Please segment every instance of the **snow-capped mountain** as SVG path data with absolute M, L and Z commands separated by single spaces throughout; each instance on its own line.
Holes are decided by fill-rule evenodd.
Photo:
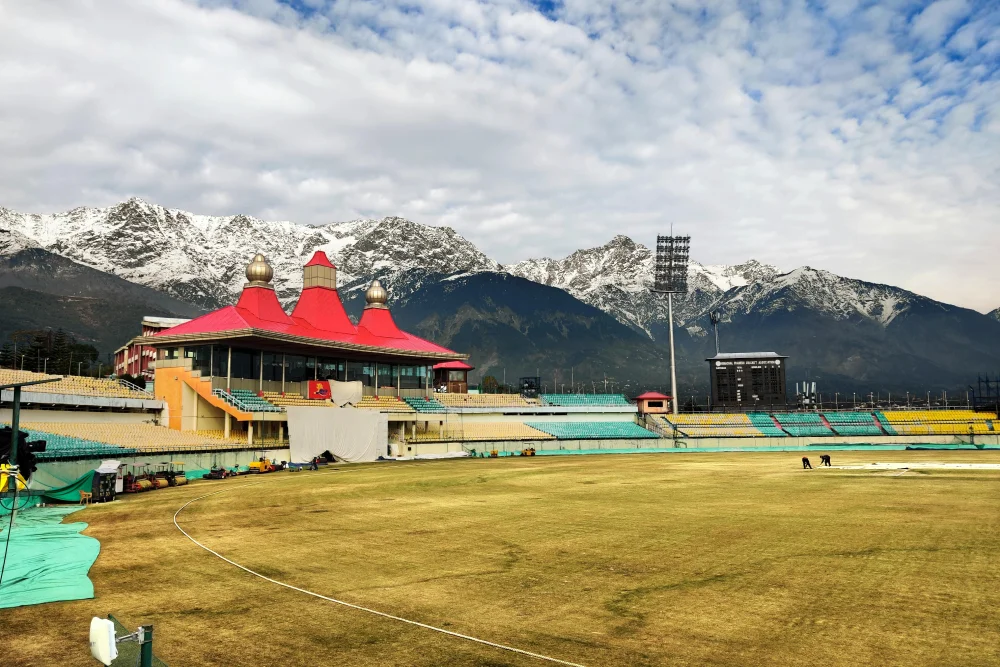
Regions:
M 821 312 L 836 320 L 864 319 L 886 326 L 915 303 L 928 304 L 937 303 L 930 299 L 899 288 L 841 277 L 827 271 L 819 270 L 807 266 L 798 268 L 788 273 L 777 275 L 768 280 L 754 281 L 726 293 L 716 306 L 723 314 L 723 320 L 735 313 L 768 315 L 782 310 L 790 312 L 805 308 Z
M 577 251 L 563 259 L 532 259 L 505 266 L 508 272 L 544 284 L 562 288 L 583 301 L 612 315 L 622 322 L 656 338 L 661 325 L 667 321 L 667 302 L 665 297 L 650 292 L 654 277 L 655 252 L 624 235 L 619 235 L 603 246 Z M 692 261 L 689 267 L 689 293 L 675 298 L 675 321 L 680 325 L 698 331 L 709 308 L 730 289 L 772 279 L 778 272 L 777 267 L 750 260 L 737 266 L 705 265 Z
M 486 271 L 505 272 L 563 290 L 655 340 L 661 338 L 667 318 L 666 299 L 649 291 L 654 271 L 654 251 L 620 234 L 603 246 L 579 250 L 562 259 L 529 259 L 502 267 L 451 228 L 424 225 L 396 217 L 306 226 L 287 221 L 271 222 L 244 215 L 206 216 L 166 208 L 134 198 L 108 208 L 79 208 L 56 214 L 24 214 L 0 208 L 0 255 L 34 246 L 206 308 L 231 303 L 242 287 L 246 262 L 255 251 L 265 253 L 275 270 L 275 286 L 280 299 L 289 307 L 301 288 L 301 266 L 317 248 L 325 251 L 339 268 L 339 282 L 345 294 L 362 289 L 373 276 L 385 280 L 394 300 L 403 300 L 436 276 Z M 718 307 L 726 314 L 808 307 L 842 319 L 855 315 L 887 326 L 917 295 L 889 286 L 871 284 L 804 267 L 783 274 L 774 266 L 751 260 L 734 266 L 690 264 L 688 294 L 675 298 L 675 321 L 695 337 L 708 334 L 707 312 Z
M 108 208 L 79 208 L 63 213 L 44 215 L 24 214 L 0 208 L 0 245 L 6 235 L 8 245 L 15 251 L 31 244 L 88 266 L 167 293 L 206 308 L 229 303 L 242 287 L 246 263 L 255 251 L 265 253 L 275 270 L 275 289 L 286 305 L 296 297 L 301 285 L 303 265 L 317 248 L 325 251 L 339 268 L 341 283 L 349 283 L 377 273 L 420 267 L 438 273 L 500 269 L 498 265 L 450 228 L 425 226 L 399 218 L 343 222 L 314 227 L 288 222 L 267 222 L 248 216 L 204 216 L 165 208 L 134 198 Z

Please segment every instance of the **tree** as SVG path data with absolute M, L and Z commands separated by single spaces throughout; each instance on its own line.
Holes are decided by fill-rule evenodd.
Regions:
M 488 375 L 483 377 L 480 384 L 480 389 L 481 393 L 487 393 L 492 394 L 499 393 L 500 387 L 496 378 L 492 375 Z
M 4 342 L 0 351 L 0 368 L 8 367 L 15 368 L 13 348 L 11 342 Z

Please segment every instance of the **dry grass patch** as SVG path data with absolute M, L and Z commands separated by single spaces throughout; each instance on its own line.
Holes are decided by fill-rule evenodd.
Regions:
M 158 654 L 171 665 L 527 665 L 535 661 L 357 612 L 268 584 L 219 561 L 190 543 L 172 527 L 171 516 L 187 500 L 221 488 L 229 491 L 193 503 L 181 516 L 181 524 L 207 546 L 261 573 L 310 590 L 446 628 L 589 665 L 734 664 L 986 664 L 999 662 L 1000 588 L 993 566 L 1000 542 L 1000 471 L 926 471 L 898 476 L 858 470 L 801 470 L 795 453 L 645 455 L 449 461 L 352 466 L 333 473 L 279 474 L 154 492 L 72 515 L 91 524 L 86 532 L 102 541 L 102 553 L 91 572 L 98 596 L 93 600 L 53 604 L 2 612 L 20 665 L 87 665 L 86 628 L 89 616 L 111 612 L 131 624 L 156 624 Z M 879 454 L 879 460 L 1000 462 L 998 452 L 896 452 Z M 870 463 L 871 453 L 835 452 L 834 463 Z

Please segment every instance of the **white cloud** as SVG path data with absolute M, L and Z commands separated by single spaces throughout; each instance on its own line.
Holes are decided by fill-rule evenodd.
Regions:
M 0 5 L 0 206 L 47 212 L 82 205 L 105 205 L 134 193 L 165 205 L 213 214 L 245 213 L 312 223 L 395 214 L 454 227 L 500 261 L 567 253 L 624 232 L 645 243 L 670 224 L 694 234 L 694 257 L 708 263 L 737 262 L 751 256 L 789 268 L 803 264 L 916 289 L 939 299 L 985 310 L 997 307 L 1000 277 L 983 267 L 1000 255 L 1000 10 L 938 0 L 910 19 L 904 6 L 831 3 L 825 14 L 804 2 L 758 4 L 752 11 L 737 1 L 693 2 L 567 0 L 549 17 L 516 0 L 309 0 L 309 16 L 273 0 L 191 3 L 174 0 L 61 3 L 42 1 Z

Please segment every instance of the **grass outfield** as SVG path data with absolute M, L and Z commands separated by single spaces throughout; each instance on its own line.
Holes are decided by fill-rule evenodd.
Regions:
M 800 469 L 798 453 L 688 454 L 458 460 L 347 466 L 334 473 L 281 473 L 152 492 L 70 515 L 91 525 L 86 533 L 100 539 L 103 551 L 91 571 L 96 599 L 1 611 L 8 658 L 18 665 L 90 665 L 86 635 L 90 616 L 113 613 L 129 625 L 154 623 L 156 654 L 173 667 L 184 665 L 529 665 L 546 663 L 365 614 L 281 588 L 242 572 L 194 546 L 173 527 L 172 515 L 184 502 L 213 490 L 229 490 L 191 504 L 180 516 L 182 526 L 209 547 L 263 574 L 317 592 L 467 634 L 587 665 L 825 665 L 840 664 L 967 665 L 1000 664 L 1000 474 L 998 470 L 886 472 Z M 833 452 L 834 464 L 880 461 L 1000 462 L 1000 452 Z

